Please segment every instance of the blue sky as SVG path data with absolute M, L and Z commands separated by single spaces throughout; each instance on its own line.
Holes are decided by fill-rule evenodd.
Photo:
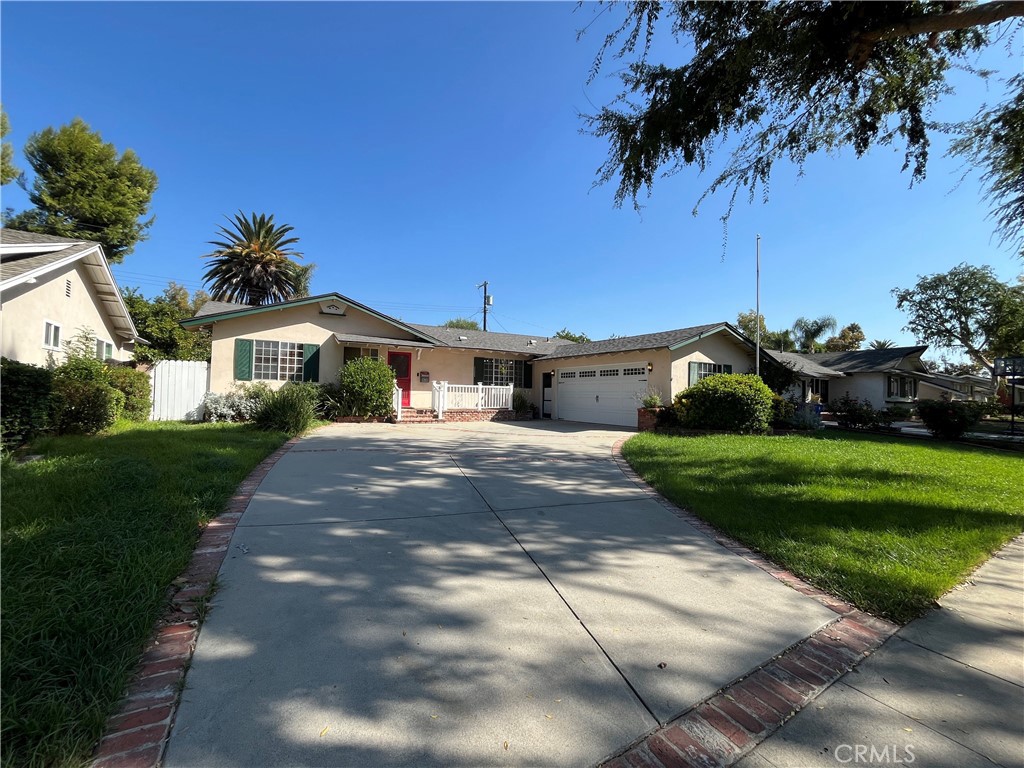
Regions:
M 642 214 L 613 207 L 613 186 L 591 187 L 607 149 L 603 140 L 581 134 L 579 114 L 607 102 L 617 84 L 606 75 L 587 85 L 587 74 L 609 19 L 599 19 L 579 43 L 575 33 L 593 19 L 596 5 L 577 9 L 575 3 L 70 3 L 2 3 L 2 101 L 10 119 L 17 160 L 28 134 L 81 117 L 120 149 L 132 148 L 159 177 L 150 236 L 115 272 L 119 282 L 155 296 L 171 278 L 193 289 L 201 286 L 203 258 L 226 213 L 262 211 L 294 226 L 307 260 L 317 263 L 313 292 L 337 291 L 410 322 L 437 323 L 458 315 L 479 317 L 481 294 L 474 286 L 486 279 L 495 298 L 491 329 L 546 336 L 565 326 L 600 339 L 725 320 L 754 305 L 754 235 L 762 235 L 762 309 L 770 328 L 788 327 L 797 316 L 835 315 L 841 324 L 859 322 L 871 337 L 912 343 L 889 291 L 962 262 L 991 265 L 1007 281 L 1020 273 L 1023 264 L 994 240 L 975 176 L 957 187 L 960 163 L 943 158 L 944 142 L 935 142 L 926 181 L 909 190 L 900 152 L 879 148 L 858 161 L 851 153 L 811 158 L 801 179 L 793 168 L 778 166 L 767 205 L 741 197 L 730 222 L 728 252 L 722 253 L 724 195 L 707 201 L 696 219 L 689 212 L 710 179 L 688 170 L 658 183 Z M 965 118 L 998 94 L 966 76 L 935 117 Z M 980 63 L 1007 74 L 1021 67 L 1021 35 L 1008 46 L 990 49 Z M 10 184 L 2 190 L 4 207 L 26 208 L 25 193 Z

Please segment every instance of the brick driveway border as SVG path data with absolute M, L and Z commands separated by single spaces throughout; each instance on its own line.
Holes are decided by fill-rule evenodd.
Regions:
M 790 587 L 837 613 L 837 620 L 722 689 L 603 764 L 604 768 L 711 768 L 731 765 L 775 732 L 780 726 L 883 644 L 900 626 L 862 611 L 847 602 L 813 586 L 723 533 L 691 512 L 672 503 L 644 481 L 623 458 L 621 449 L 627 437 L 618 440 L 612 447 L 613 458 L 625 476 L 647 496 L 715 542 Z

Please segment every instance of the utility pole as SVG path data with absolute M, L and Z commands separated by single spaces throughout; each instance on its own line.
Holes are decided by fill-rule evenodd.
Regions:
M 761 336 L 760 326 L 761 324 L 761 317 L 759 307 L 760 281 L 760 246 L 761 236 L 758 234 L 756 238 L 756 307 L 755 311 L 756 315 L 755 321 L 756 325 L 756 348 L 755 371 L 757 376 L 760 376 L 760 358 Z
M 488 294 L 488 281 L 484 281 L 475 287 L 479 288 L 483 288 L 484 293 L 483 296 L 483 331 L 487 332 L 487 320 L 488 308 L 493 305 L 493 296 Z

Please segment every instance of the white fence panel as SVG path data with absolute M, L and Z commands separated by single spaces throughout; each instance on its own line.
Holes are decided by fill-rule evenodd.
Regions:
M 445 410 L 511 409 L 513 385 L 454 385 L 441 381 L 434 384 Z
M 200 421 L 203 417 L 203 399 L 208 390 L 209 363 L 201 361 L 189 361 L 163 360 L 156 363 L 150 373 L 153 402 L 150 419 L 158 421 L 171 420 Z

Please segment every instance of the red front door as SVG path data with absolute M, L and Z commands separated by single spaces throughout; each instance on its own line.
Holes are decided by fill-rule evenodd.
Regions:
M 396 384 L 402 391 L 402 398 L 401 403 L 402 407 L 410 407 L 411 373 L 411 353 L 395 352 L 389 351 L 387 361 L 388 365 L 393 369 L 396 377 Z

